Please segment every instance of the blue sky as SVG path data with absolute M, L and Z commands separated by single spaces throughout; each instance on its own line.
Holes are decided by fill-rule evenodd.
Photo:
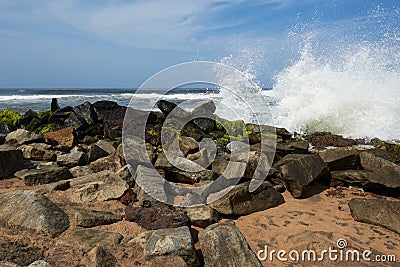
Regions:
M 339 39 L 345 42 L 376 41 L 389 33 L 394 38 L 400 38 L 397 34 L 400 18 L 400 1 L 346 0 L 231 0 L 224 1 L 204 0 L 48 0 L 0 0 L 0 88 L 77 88 L 81 87 L 128 88 L 137 87 L 155 72 L 174 64 L 196 60 L 221 61 L 243 70 L 253 71 L 262 86 L 270 87 L 276 74 L 295 61 L 304 36 L 311 32 L 317 32 L 320 46 L 327 47 Z

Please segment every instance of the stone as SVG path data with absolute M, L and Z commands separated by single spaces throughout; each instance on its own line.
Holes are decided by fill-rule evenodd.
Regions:
M 96 160 L 90 163 L 90 169 L 94 172 L 100 172 L 106 170 L 111 170 L 115 172 L 122 168 L 122 163 L 120 158 L 114 155 L 110 155 Z
M 142 139 L 135 136 L 128 136 L 123 138 L 123 144 L 119 145 L 116 152 L 116 156 L 120 158 L 122 165 L 126 163 L 131 165 L 133 171 L 135 171 L 138 166 L 141 165 L 149 167 L 152 167 L 152 163 L 155 157 L 153 147 Z M 126 153 L 125 154 L 123 148 L 125 148 Z
M 0 178 L 5 178 L 10 176 L 14 174 L 14 173 L 22 168 L 24 161 L 23 156 L 21 151 L 16 149 L 15 147 L 8 145 L 0 145 Z
M 320 180 L 326 177 L 329 172 L 328 167 L 318 154 L 303 155 L 301 154 L 286 155 L 278 164 L 279 165 L 283 180 L 287 189 L 295 198 L 299 198 L 303 196 L 306 192 L 309 185 L 315 181 Z
M 37 117 L 37 113 L 35 112 L 31 109 L 30 109 L 23 114 L 22 114 L 19 120 L 20 125 L 24 126 L 24 127 L 28 126 L 33 119 Z
M 34 191 L 26 190 L 24 191 L 15 191 L 13 192 L 0 194 L 0 225 L 10 228 L 14 228 L 33 231 L 52 237 L 56 237 L 66 230 L 69 226 L 69 222 L 68 217 L 65 212 L 43 195 Z
M 135 174 L 135 181 L 136 183 L 135 188 L 137 195 L 137 199 L 139 200 L 139 204 L 142 205 L 146 202 L 148 202 L 152 204 L 156 204 L 160 202 L 167 202 L 168 198 L 166 194 L 165 185 L 165 181 L 163 177 L 153 168 L 149 168 L 144 166 L 138 166 L 137 170 Z
M 49 132 L 44 135 L 44 138 L 48 141 L 52 141 L 62 146 L 65 146 L 71 148 L 75 145 L 76 141 L 76 138 L 75 129 L 71 127 L 70 128 L 66 128 L 58 130 L 59 131 Z
M 71 167 L 86 165 L 88 161 L 87 158 L 87 154 L 83 152 L 79 151 L 73 151 L 67 154 L 62 154 L 57 156 L 57 165 L 61 166 L 65 166 L 69 168 L 73 168 Z
M 53 267 L 50 264 L 43 260 L 39 260 L 34 262 L 27 266 L 30 267 Z
M 180 267 L 186 267 L 188 266 L 184 260 L 180 257 L 171 255 L 172 256 L 162 256 L 154 258 L 146 262 L 146 266 L 151 267 L 167 266 Z
M 90 162 L 94 161 L 100 158 L 105 157 L 116 152 L 116 150 L 112 143 L 105 140 L 99 140 L 99 141 L 89 147 L 88 156 Z
M 176 228 L 168 229 L 162 229 L 152 232 L 144 249 L 144 255 L 146 260 L 150 260 L 157 257 L 164 256 L 178 256 L 182 258 L 186 263 L 188 267 L 201 266 L 195 250 L 190 231 L 189 227 L 184 226 Z
M 85 166 L 75 166 L 77 167 L 70 168 L 70 172 L 74 178 L 75 178 L 88 175 L 91 174 L 93 174 L 93 171 L 89 168 L 91 167 Z
M 391 158 L 393 157 L 384 150 L 379 149 L 366 152 L 361 152 L 360 155 L 360 159 L 362 168 L 370 171 L 379 170 L 385 167 L 400 168 L 400 167 L 390 160 L 393 159 Z
M 119 244 L 123 238 L 121 234 L 91 229 L 74 229 L 68 233 L 61 239 L 56 244 L 74 248 L 79 248 L 87 252 L 91 251 L 94 247 L 102 247 L 106 248 L 115 246 Z
M 328 166 L 331 171 L 350 170 L 355 170 L 360 168 L 360 152 L 354 148 L 348 147 L 341 147 L 343 148 L 329 149 L 319 152 L 319 154 L 322 159 Z
M 120 136 L 120 132 L 122 132 L 124 118 L 127 108 L 119 105 L 115 102 L 111 101 L 99 101 L 93 104 L 97 112 L 97 113 L 102 120 L 102 124 L 103 136 L 107 137 L 112 139 L 118 136 Z
M 16 129 L 18 130 L 12 132 L 7 135 L 5 139 L 5 143 L 10 145 L 19 146 L 24 144 L 37 143 L 42 142 L 44 141 L 43 137 L 29 131 L 22 129 Z
M 118 199 L 123 196 L 126 191 L 129 187 L 127 183 L 117 174 L 111 171 L 101 171 L 103 172 L 96 173 L 81 177 L 70 180 L 70 185 L 72 189 L 71 196 L 70 198 L 72 202 L 81 203 L 87 203 L 99 201 L 105 201 L 114 199 Z
M 180 136 L 179 139 L 179 147 L 184 156 L 189 155 L 187 154 L 196 152 L 199 148 L 199 143 L 193 138 L 184 136 Z
M 346 147 L 350 146 L 357 145 L 357 142 L 355 140 L 347 138 L 343 138 L 342 136 L 333 134 L 328 132 L 316 132 L 318 133 L 314 133 L 311 135 L 306 137 L 307 140 L 311 142 L 311 143 L 315 148 L 322 149 L 328 147 Z
M 227 149 L 230 153 L 238 151 L 245 149 L 250 149 L 250 145 L 246 143 L 242 142 L 234 141 L 230 142 L 226 145 Z
M 73 211 L 74 218 L 77 226 L 79 226 L 87 228 L 93 227 L 101 225 L 106 225 L 115 223 L 122 220 L 122 216 L 113 214 L 114 213 L 104 211 L 88 210 L 75 208 L 71 211 Z
M 32 185 L 47 184 L 60 181 L 61 180 L 66 180 L 72 178 L 72 175 L 67 167 L 49 166 L 45 166 L 47 167 L 42 166 L 41 169 L 24 169 L 19 171 L 15 173 L 15 176 L 23 181 L 24 181 L 25 185 L 32 186 Z
M 350 200 L 348 204 L 351 212 L 352 217 L 357 221 L 380 226 L 400 234 L 400 204 L 399 200 L 393 201 L 382 199 L 367 199 L 355 198 Z
M 64 122 L 64 126 L 66 127 L 70 127 L 74 128 L 78 131 L 82 131 L 98 122 L 99 118 L 95 108 L 90 102 L 86 102 L 82 104 L 75 107 L 73 107 L 73 110 L 69 116 Z
M 261 263 L 253 251 L 251 250 L 247 241 L 240 231 L 231 220 L 226 222 L 214 224 L 209 226 L 199 233 L 199 241 L 201 250 L 204 258 L 205 266 L 220 267 L 246 267 L 244 266 L 253 267 L 253 266 L 262 267 Z
M 39 161 L 56 161 L 57 157 L 57 153 L 56 152 L 51 150 L 52 148 L 50 145 L 42 143 L 35 143 L 37 144 L 24 145 L 18 148 L 22 151 L 24 159 L 27 159 Z
M 183 210 L 161 203 L 148 207 L 137 207 L 127 206 L 125 210 L 125 220 L 136 223 L 147 230 L 154 230 L 168 228 L 175 228 L 183 226 L 190 226 L 190 219 Z
M 216 223 L 219 219 L 219 215 L 217 211 L 212 208 L 208 206 L 196 206 L 192 207 L 188 207 L 184 208 L 185 213 L 186 212 L 190 219 L 192 225 L 198 227 L 205 228 L 210 225 Z
M 51 105 L 51 111 L 52 113 L 60 109 L 60 105 L 59 107 L 57 98 L 52 98 Z
M 207 199 L 210 207 L 222 214 L 231 215 L 245 215 L 275 207 L 285 202 L 284 199 L 278 191 L 277 192 L 270 182 L 263 182 L 258 189 L 250 193 L 248 187 L 249 189 L 250 182 L 246 182 L 244 183 L 229 187 L 217 193 L 210 194 Z
M 93 266 L 98 267 L 112 267 L 117 266 L 117 260 L 113 254 L 107 249 L 102 247 L 95 247 L 87 254 L 90 258 L 90 260 L 93 264 Z

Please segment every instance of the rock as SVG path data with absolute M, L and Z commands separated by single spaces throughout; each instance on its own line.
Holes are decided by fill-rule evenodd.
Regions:
M 60 105 L 59 107 L 57 98 L 52 98 L 51 105 L 51 111 L 52 113 L 60 109 Z
M 222 214 L 231 215 L 245 215 L 275 207 L 285 202 L 281 194 L 275 190 L 271 183 L 267 182 L 263 182 L 257 190 L 251 193 L 248 190 L 250 182 L 246 182 L 238 185 L 229 187 L 220 192 L 208 195 L 207 201 L 212 208 Z M 220 196 L 225 193 L 227 193 L 221 197 Z
M 98 159 L 90 163 L 90 169 L 94 172 L 100 172 L 106 170 L 111 170 L 115 172 L 122 168 L 122 163 L 120 158 L 114 155 L 109 155 L 109 156 Z
M 37 261 L 36 261 L 30 264 L 28 267 L 53 267 L 50 264 L 43 260 L 39 260 Z
M 103 211 L 87 210 L 74 208 L 73 211 L 74 216 L 75 220 L 77 226 L 79 226 L 87 228 L 93 227 L 101 225 L 106 225 L 115 223 L 122 220 L 122 216 L 116 215 L 110 212 Z
M 17 130 L 12 132 L 7 135 L 5 139 L 5 143 L 8 144 L 18 146 L 25 144 L 36 143 L 42 142 L 44 141 L 42 137 L 36 134 L 23 129 L 19 129 Z
M 39 161 L 56 161 L 57 157 L 56 151 L 52 151 L 49 149 L 53 148 L 50 145 L 42 143 L 34 143 L 36 144 L 24 145 L 18 149 L 21 149 L 24 158 L 27 159 Z
M 283 180 L 288 191 L 296 198 L 302 197 L 306 192 L 309 185 L 313 182 L 321 179 L 327 176 L 329 171 L 327 166 L 318 154 L 302 155 L 300 154 L 286 155 L 278 164 L 280 168 Z
M 238 151 L 245 149 L 250 149 L 250 145 L 246 143 L 243 142 L 233 141 L 229 143 L 228 143 L 226 147 L 230 153 Z
M 153 259 L 146 262 L 146 266 L 153 267 L 165 266 L 182 267 L 186 267 L 188 266 L 184 260 L 181 257 L 177 256 L 161 256 L 159 257 L 153 258 Z
M 350 170 L 354 170 L 359 169 L 360 165 L 360 152 L 354 148 L 348 147 L 342 147 L 344 148 L 329 149 L 319 152 L 319 154 L 322 159 L 328 166 L 331 171 Z
M 182 136 L 180 136 L 179 139 L 179 147 L 184 156 L 188 155 L 189 153 L 193 153 L 199 150 L 199 143 L 194 139 L 190 137 Z
M 0 260 L 0 266 L 5 267 L 21 267 L 21 266 L 16 264 L 12 262 Z
M 86 102 L 82 104 L 75 107 L 73 107 L 73 110 L 69 116 L 64 122 L 64 126 L 66 127 L 70 127 L 74 128 L 78 131 L 83 131 L 89 127 L 90 126 L 92 126 L 99 121 L 99 118 L 95 108 L 90 102 Z
M 89 148 L 88 157 L 90 162 L 94 161 L 100 158 L 105 157 L 116 152 L 116 150 L 111 142 L 109 142 L 104 140 L 100 140 L 95 144 L 91 145 Z
M 218 222 L 219 216 L 218 212 L 210 207 L 208 206 L 196 206 L 194 207 L 188 207 L 184 208 L 184 209 L 189 217 L 192 225 L 203 228 L 205 228 L 210 225 L 215 223 Z
M 2 137 L 2 138 L 9 134 L 10 130 L 6 122 L 2 121 L 1 123 L 0 121 L 0 137 Z M 5 139 L 5 137 L 3 141 L 4 143 Z
M 99 116 L 102 120 L 103 136 L 109 138 L 113 139 L 121 135 L 123 124 L 124 117 L 126 112 L 127 108 L 119 105 L 115 102 L 109 101 L 99 101 L 93 104 Z
M 376 225 L 380 226 L 400 234 L 400 202 L 396 200 L 397 201 L 391 201 L 383 199 L 365 199 L 355 198 L 349 201 L 349 205 L 352 217 L 357 221 Z
M 91 250 L 96 247 L 112 247 L 119 244 L 123 238 L 123 236 L 117 233 L 98 231 L 100 230 L 86 229 L 74 229 L 57 242 L 58 245 L 61 245 L 74 248 L 78 248 L 82 249 L 87 252 Z
M 25 191 L 15 191 L 13 192 L 0 194 L 0 224 L 9 228 L 15 228 L 34 231 L 52 237 L 56 237 L 66 230 L 69 226 L 68 216 L 55 204 L 43 195 L 34 191 L 27 190 Z
M 88 175 L 91 174 L 93 174 L 93 171 L 89 168 L 91 167 L 85 166 L 78 166 L 74 167 L 69 170 L 73 177 L 75 178 Z
M 187 264 L 187 266 L 199 266 L 200 264 L 199 260 L 197 256 L 191 236 L 190 229 L 186 226 L 170 229 L 162 229 L 152 232 L 144 249 L 144 255 L 146 260 L 150 260 L 157 257 L 164 256 L 180 256 Z
M 290 148 L 294 150 L 294 153 L 303 154 L 304 154 L 308 153 L 309 149 L 309 142 L 304 140 L 299 141 L 293 142 L 290 144 Z
M 390 167 L 395 168 L 400 167 L 393 162 L 392 161 L 392 156 L 384 150 L 378 149 L 366 152 L 362 152 L 360 153 L 360 157 L 361 165 L 363 169 L 372 171 L 377 170 L 379 170 L 385 167 Z
M 222 267 L 256 266 L 261 267 L 262 265 L 255 254 L 250 248 L 245 238 L 232 221 L 226 221 L 228 222 L 214 224 L 209 226 L 203 231 L 199 233 L 199 238 L 200 246 L 203 256 L 204 256 L 205 266 Z
M 346 147 L 350 146 L 357 145 L 356 141 L 352 139 L 344 138 L 343 137 L 339 135 L 335 135 L 331 133 L 325 132 L 318 132 L 306 137 L 308 141 L 310 141 L 313 146 L 319 149 L 329 147 Z
M 9 145 L 0 145 L 0 178 L 4 178 L 8 177 L 12 175 L 17 171 L 20 170 L 23 165 L 23 161 L 24 163 L 22 152 L 14 147 Z
M 70 127 L 71 128 L 65 128 L 57 131 L 45 133 L 44 138 L 48 141 L 53 141 L 62 146 L 70 147 L 70 148 L 74 146 L 76 142 L 76 136 L 74 128 Z
M 198 128 L 207 133 L 209 133 L 215 129 L 215 122 L 213 118 L 213 113 L 215 112 L 216 108 L 216 107 L 213 101 L 209 101 L 197 107 L 191 112 L 191 116 L 194 117 L 193 122 Z
M 168 228 L 175 228 L 183 226 L 190 226 L 190 219 L 185 212 L 172 206 L 165 205 L 165 204 L 160 203 L 149 207 L 137 207 L 127 206 L 125 210 L 125 220 L 136 223 L 147 230 L 152 230 Z
M 167 116 L 174 110 L 174 111 L 173 115 L 176 116 L 180 118 L 184 118 L 189 117 L 190 113 L 186 111 L 179 107 L 174 103 L 164 100 L 159 100 L 157 103 L 158 108 L 160 109 L 163 114 Z
M 105 201 L 114 199 L 118 199 L 123 196 L 126 191 L 129 187 L 127 183 L 122 179 L 118 175 L 111 171 L 101 171 L 103 172 L 96 173 L 81 177 L 72 179 L 70 183 L 72 190 L 70 198 L 72 202 L 81 203 L 88 203 L 98 201 Z
M 156 204 L 159 202 L 167 202 L 168 198 L 166 194 L 165 186 L 165 182 L 164 178 L 160 176 L 160 175 L 154 168 L 150 168 L 143 166 L 138 166 L 135 175 L 135 179 L 136 183 L 135 187 L 137 194 L 137 199 L 139 200 L 139 204 L 142 205 L 146 202 L 150 202 L 152 204 Z
M 73 151 L 67 154 L 62 154 L 57 156 L 57 165 L 61 166 L 65 166 L 69 168 L 73 168 L 71 167 L 86 165 L 88 161 L 87 158 L 87 154 L 83 152 L 79 151 Z
M 19 121 L 20 125 L 24 126 L 24 128 L 29 125 L 32 120 L 36 118 L 37 118 L 37 113 L 35 112 L 31 109 L 30 109 L 24 113 L 20 118 Z
M 112 267 L 117 266 L 117 260 L 113 254 L 108 250 L 102 247 L 94 247 L 88 254 L 92 263 L 93 263 L 93 266 L 98 267 Z
M 127 136 L 129 137 L 124 137 L 123 142 L 123 146 L 122 144 L 118 146 L 117 150 L 115 155 L 119 158 L 123 164 L 127 163 L 131 165 L 133 171 L 135 171 L 139 165 L 150 167 L 154 166 L 150 163 L 154 161 L 154 150 L 152 146 L 144 141 L 144 140 L 134 136 Z M 124 153 L 124 147 L 126 152 L 128 153 Z
M 15 175 L 18 178 L 24 181 L 25 185 L 31 186 L 41 184 L 47 184 L 55 182 L 62 180 L 66 180 L 72 178 L 72 175 L 67 167 L 47 166 L 40 169 L 26 169 L 16 172 Z

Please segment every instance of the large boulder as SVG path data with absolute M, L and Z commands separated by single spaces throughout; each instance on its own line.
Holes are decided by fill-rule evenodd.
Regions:
M 0 145 L 0 178 L 4 178 L 8 177 L 12 175 L 17 171 L 21 169 L 23 165 L 23 156 L 21 151 L 16 149 L 15 147 L 8 145 Z
M 16 177 L 24 181 L 25 185 L 32 186 L 30 185 L 47 184 L 55 182 L 62 180 L 66 180 L 72 178 L 72 175 L 67 167 L 47 166 L 40 169 L 27 169 L 21 170 L 15 173 Z
M 138 166 L 134 177 L 136 182 L 135 189 L 137 193 L 137 197 L 141 206 L 146 202 L 150 202 L 152 204 L 156 204 L 159 202 L 167 202 L 168 198 L 165 188 L 165 180 L 161 176 L 154 168 L 150 168 L 143 166 Z
M 50 149 L 52 148 L 50 145 L 42 143 L 36 143 L 34 144 L 24 145 L 18 148 L 22 151 L 24 159 L 28 159 L 38 161 L 56 161 L 57 157 L 57 153 L 54 151 Z
M 328 166 L 331 171 L 348 170 L 355 170 L 360 168 L 360 153 L 357 149 L 346 147 L 342 147 L 344 148 L 329 149 L 319 152 L 319 154 L 322 159 Z
M 70 114 L 68 118 L 64 121 L 64 126 L 66 127 L 70 127 L 74 128 L 78 131 L 82 131 L 87 129 L 90 126 L 92 126 L 96 124 L 99 120 L 99 118 L 96 110 L 94 106 L 89 102 L 86 102 L 73 108 L 73 110 Z
M 124 118 L 127 108 L 119 105 L 115 102 L 109 101 L 99 101 L 93 104 L 98 114 L 100 119 L 102 120 L 103 136 L 111 138 L 114 138 L 120 135 L 120 133 L 122 130 L 123 122 Z
M 252 267 L 254 266 L 261 267 L 262 265 L 255 254 L 250 248 L 245 238 L 232 221 L 226 221 L 228 222 L 214 224 L 207 227 L 206 229 L 199 233 L 199 238 L 200 246 L 203 256 L 204 256 L 205 266 L 222 267 Z
M 15 228 L 34 231 L 48 236 L 55 237 L 59 235 L 69 227 L 69 223 L 68 216 L 55 204 L 46 197 L 38 192 L 26 190 L 27 191 L 15 191 L 13 192 L 0 194 L 0 224 L 9 228 Z
M 88 156 L 89 161 L 91 162 L 103 157 L 105 157 L 116 152 L 116 150 L 112 143 L 104 140 L 100 140 L 95 144 L 94 144 L 89 147 Z
M 301 154 L 286 155 L 278 164 L 282 175 L 282 178 L 288 191 L 296 198 L 304 196 L 306 192 L 309 185 L 316 181 L 326 177 L 329 172 L 328 167 L 318 154 L 303 155 Z
M 88 160 L 87 159 L 87 154 L 84 152 L 76 150 L 73 151 L 67 154 L 62 154 L 57 156 L 57 165 L 61 166 L 65 166 L 69 168 L 73 168 L 71 167 L 86 165 Z
M 231 215 L 245 215 L 264 210 L 277 206 L 283 203 L 284 199 L 280 193 L 268 182 L 263 182 L 259 188 L 253 192 L 249 193 L 249 188 L 250 182 L 246 182 L 235 186 L 229 187 L 219 192 L 209 195 L 207 200 L 212 208 L 222 214 Z
M 150 260 L 154 258 L 165 256 L 179 256 L 186 262 L 187 266 L 192 267 L 201 265 L 196 253 L 192 239 L 190 229 L 186 226 L 170 229 L 160 229 L 152 232 L 144 249 L 144 255 L 146 260 Z
M 69 128 L 65 128 L 57 131 L 45 133 L 44 138 L 49 142 L 54 142 L 62 146 L 70 147 L 74 146 L 76 142 L 76 138 L 75 129 L 71 127 Z
M 328 147 L 346 147 L 350 146 L 357 145 L 357 142 L 352 139 L 342 137 L 344 136 L 337 135 L 327 132 L 318 132 L 308 136 L 307 137 L 307 138 L 315 148 L 322 149 Z
M 361 165 L 363 169 L 372 171 L 377 170 L 379 170 L 385 167 L 398 168 L 400 168 L 399 166 L 392 161 L 392 157 L 389 153 L 384 150 L 378 149 L 375 150 L 363 152 L 360 155 Z
M 17 130 L 12 132 L 7 135 L 5 139 L 5 143 L 17 146 L 25 144 L 42 142 L 44 141 L 43 137 L 29 131 L 23 129 L 19 129 Z
M 391 201 L 383 199 L 369 199 L 353 198 L 349 203 L 349 205 L 352 217 L 357 221 L 376 225 L 381 226 L 397 233 L 400 234 L 400 202 L 396 200 L 397 201 Z

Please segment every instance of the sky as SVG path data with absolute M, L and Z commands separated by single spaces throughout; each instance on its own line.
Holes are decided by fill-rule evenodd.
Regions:
M 320 46 L 327 48 L 339 39 L 344 42 L 379 41 L 384 36 L 399 40 L 400 0 L 377 1 L 371 0 L 210 0 L 96 0 L 0 0 L 0 88 L 135 88 L 156 72 L 175 64 L 199 60 L 222 62 L 255 75 L 257 82 L 264 87 L 271 87 L 277 74 L 296 60 L 307 36 L 314 34 Z

